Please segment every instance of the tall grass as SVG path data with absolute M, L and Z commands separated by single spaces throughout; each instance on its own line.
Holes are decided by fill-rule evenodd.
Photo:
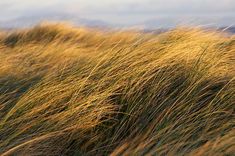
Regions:
M 59 25 L 40 25 L 31 29 L 25 30 L 18 30 L 0 35 L 0 149 L 1 155 L 109 155 L 115 156 L 123 155 L 233 155 L 235 151 L 235 67 L 235 37 L 224 37 L 220 32 L 208 32 L 198 29 L 190 29 L 180 28 L 161 34 L 144 34 L 136 32 L 116 32 L 110 31 L 106 32 L 85 28 L 76 28 Z

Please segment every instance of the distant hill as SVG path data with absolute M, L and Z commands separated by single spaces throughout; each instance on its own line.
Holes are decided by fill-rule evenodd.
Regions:
M 148 20 L 138 25 L 139 24 L 128 27 L 126 27 L 119 25 L 113 25 L 104 21 L 100 20 L 93 20 L 79 17 L 78 15 L 74 15 L 65 13 L 54 13 L 46 12 L 48 13 L 43 13 L 39 14 L 24 16 L 19 16 L 19 17 L 3 21 L 4 20 L 0 20 L 0 28 L 3 29 L 9 30 L 17 28 L 31 27 L 45 21 L 56 22 L 66 22 L 71 23 L 76 26 L 92 27 L 109 28 L 115 28 L 136 29 L 136 28 L 145 33 L 154 33 L 156 34 L 163 33 L 175 27 L 180 21 L 180 20 L 173 18 L 158 18 L 150 20 Z M 205 29 L 214 29 L 224 31 L 233 34 L 235 34 L 235 27 L 227 27 L 223 26 L 218 28 L 217 26 L 212 26 Z
M 222 27 L 221 30 L 234 34 L 235 34 L 235 27 Z
M 65 14 L 55 14 L 57 15 L 51 14 L 44 14 L 42 15 L 35 15 L 20 17 L 3 21 L 0 21 L 0 28 L 4 28 L 6 29 L 13 28 L 30 27 L 38 24 L 44 21 L 61 22 L 67 22 L 72 23 L 75 25 L 83 26 L 88 27 L 109 27 L 109 24 L 100 20 L 90 20 L 83 18 L 81 18 L 75 15 Z
M 43 12 L 26 15 L 22 16 L 20 15 L 17 17 L 5 20 L 1 19 L 0 20 L 0 28 L 9 29 L 9 28 L 13 28 L 30 27 L 36 25 L 41 22 L 43 21 L 66 22 L 72 23 L 73 24 L 77 26 L 94 27 L 100 27 L 105 28 L 109 27 L 116 28 L 139 28 L 145 31 L 146 32 L 151 32 L 156 30 L 157 28 L 157 32 L 164 30 L 163 32 L 166 30 L 171 29 L 177 26 L 178 25 L 187 25 L 191 26 L 196 25 L 200 25 L 204 23 L 206 27 L 206 23 L 214 23 L 213 25 L 209 24 L 208 27 L 212 27 L 221 28 L 220 30 L 225 30 L 231 33 L 235 33 L 235 27 L 225 27 L 231 25 L 231 19 L 234 17 L 226 18 L 216 18 L 216 20 L 215 21 L 209 17 L 203 20 L 202 21 L 202 17 L 193 18 L 189 17 L 181 18 L 177 18 L 177 16 L 171 17 L 162 17 L 160 16 L 155 18 L 149 19 L 139 23 L 131 24 L 127 26 L 121 24 L 116 24 L 110 23 L 106 21 L 95 19 L 97 18 L 91 19 L 85 18 L 78 15 L 64 12 L 54 12 L 46 11 L 48 12 Z M 184 22 L 184 21 L 188 21 L 189 22 Z

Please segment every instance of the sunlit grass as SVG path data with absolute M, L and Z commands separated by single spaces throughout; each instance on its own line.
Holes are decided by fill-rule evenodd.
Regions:
M 198 29 L 190 29 L 180 28 L 161 34 L 144 34 L 133 31 L 129 32 L 102 31 L 85 28 L 76 28 L 60 25 L 40 25 L 31 29 L 5 33 L 0 33 L 0 155 L 128 155 L 232 155 L 235 151 L 235 118 L 234 113 L 235 105 L 235 37 L 226 37 L 218 32 L 208 32 Z

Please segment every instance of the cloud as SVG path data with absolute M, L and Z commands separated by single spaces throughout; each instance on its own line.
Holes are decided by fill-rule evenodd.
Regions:
M 185 13 L 196 14 L 200 14 L 204 13 L 205 14 L 220 13 L 231 12 L 235 13 L 235 0 L 222 0 L 218 1 L 212 0 L 98 0 L 94 1 L 90 0 L 33 0 L 0 0 L 0 7 L 2 13 L 12 11 L 12 13 L 17 12 L 25 12 L 25 10 L 34 10 L 36 11 L 42 8 L 51 8 L 55 10 L 62 10 L 71 11 L 87 14 L 104 14 L 108 13 L 117 14 L 151 14 L 155 13 L 164 14 L 181 14 Z
M 161 14 L 186 14 L 184 13 L 193 14 L 214 14 L 231 12 L 235 13 L 235 1 L 233 0 L 223 0 L 215 2 L 215 0 L 138 0 L 132 1 L 134 0 L 130 0 L 122 1 L 124 0 L 119 0 L 119 1 L 115 3 L 112 1 L 101 6 L 97 6 L 90 12 L 94 12 L 104 14 L 108 13 L 119 14 L 152 14 L 156 13 Z
M 64 13 L 67 14 L 73 14 L 82 17 L 94 19 L 101 19 L 108 22 L 117 23 L 121 22 L 124 23 L 136 23 L 153 18 L 158 17 L 164 18 L 165 17 L 173 17 L 177 15 L 179 18 L 186 15 L 195 16 L 200 16 L 201 19 L 204 16 L 218 16 L 230 17 L 235 16 L 235 0 L 217 0 L 215 3 L 215 0 L 94 0 L 28 0 L 0 0 L 0 20 L 20 16 L 38 15 L 57 14 L 59 15 Z

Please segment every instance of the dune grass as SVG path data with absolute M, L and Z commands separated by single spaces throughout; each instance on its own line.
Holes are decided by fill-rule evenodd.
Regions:
M 77 28 L 61 25 L 39 25 L 34 28 L 9 32 L 1 32 L 0 37 L 0 155 L 32 156 L 45 155 L 86 155 L 91 156 L 98 155 L 125 156 L 157 155 L 161 156 L 168 155 L 212 155 L 233 155 L 235 150 L 235 38 L 226 36 L 218 32 L 211 32 L 198 29 L 190 29 L 180 28 L 161 34 L 145 34 L 138 32 L 120 32 L 110 31 L 104 32 L 97 30 L 85 28 Z

